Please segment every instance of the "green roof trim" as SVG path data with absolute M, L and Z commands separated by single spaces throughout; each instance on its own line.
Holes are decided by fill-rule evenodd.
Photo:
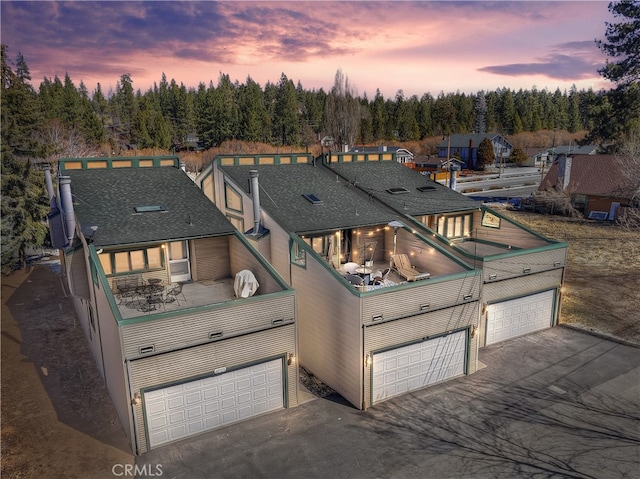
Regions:
M 180 167 L 180 161 L 178 156 L 170 155 L 163 155 L 159 156 L 145 156 L 123 157 L 102 157 L 80 158 L 60 158 L 58 161 L 58 167 L 60 171 L 99 169 L 139 168 L 160 167 Z

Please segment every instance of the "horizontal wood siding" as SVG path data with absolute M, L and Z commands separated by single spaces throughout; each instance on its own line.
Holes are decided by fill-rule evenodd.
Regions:
M 524 276 L 503 281 L 488 283 L 483 286 L 482 298 L 484 303 L 493 303 L 524 296 L 530 294 L 561 287 L 562 277 L 562 269 L 559 269 L 540 273 Z
M 73 295 L 80 297 L 86 300 L 90 300 L 89 279 L 87 269 L 87 264 L 84 251 L 83 249 L 79 249 L 67 256 L 70 266 L 70 275 Z
M 259 285 L 257 294 L 262 295 L 284 290 L 263 264 L 258 259 L 254 254 L 247 250 L 247 248 L 239 239 L 234 236 L 229 238 L 229 246 L 231 270 L 236 273 L 242 270 L 249 270 L 254 274 Z
M 307 269 L 292 266 L 292 286 L 297 291 L 300 364 L 309 370 L 321 380 L 342 395 L 345 399 L 359 409 L 362 405 L 362 347 L 360 307 L 361 299 L 316 261 L 307 256 Z
M 184 382 L 211 375 L 218 368 L 233 368 L 259 362 L 282 355 L 284 358 L 289 353 L 295 353 L 295 325 L 290 325 L 241 337 L 233 338 L 130 362 L 129 367 L 132 394 L 146 388 L 165 387 L 176 382 Z M 290 407 L 298 405 L 298 373 L 296 364 L 288 366 L 285 358 L 284 367 L 287 387 L 285 399 Z M 144 420 L 143 404 L 133 407 L 140 454 L 146 452 L 148 448 Z
M 473 238 L 479 239 L 512 246 L 520 248 L 533 248 L 546 245 L 550 243 L 529 231 L 520 225 L 512 223 L 501 217 L 500 228 L 495 228 L 482 226 L 482 217 L 483 211 L 475 211 L 473 217 Z
M 291 276 L 290 251 L 289 247 L 290 239 L 290 235 L 285 231 L 265 213 L 263 213 L 264 226 L 269 230 L 271 245 L 270 263 L 287 283 L 291 285 Z
M 294 292 L 278 298 L 255 296 L 247 300 L 227 303 L 221 306 L 215 306 L 194 312 L 183 310 L 174 316 L 155 319 L 121 326 L 124 355 L 129 359 L 140 357 L 139 348 L 153 345 L 156 352 L 168 351 L 207 341 L 211 332 L 222 331 L 224 336 L 270 326 L 274 320 L 295 320 L 295 299 Z
M 194 281 L 217 280 L 231 277 L 229 245 L 229 236 L 221 236 L 223 237 L 204 238 L 191 241 L 190 250 L 191 248 L 192 277 Z
M 99 324 L 102 348 L 102 354 L 106 386 L 124 431 L 132 445 L 134 441 L 131 435 L 131 423 L 130 398 L 128 392 L 126 380 L 126 372 L 124 368 L 124 357 L 122 351 L 119 328 L 107 299 L 107 293 L 101 288 L 96 288 L 95 293 L 97 313 L 97 320 Z
M 435 337 L 450 332 L 479 325 L 480 305 L 477 301 L 466 304 L 392 321 L 372 324 L 365 327 L 365 350 L 363 356 L 374 351 L 399 347 L 405 344 L 419 341 L 431 337 Z M 469 359 L 467 373 L 471 374 L 477 370 L 478 335 L 476 333 L 470 340 L 468 355 Z M 371 366 L 365 366 L 365 386 L 364 390 L 366 407 L 371 406 Z
M 429 272 L 432 277 L 437 276 L 441 276 L 466 271 L 467 269 L 463 266 L 442 253 L 420 239 L 404 230 L 399 230 L 397 239 L 396 250 L 397 253 L 404 253 L 408 255 L 411 263 L 419 272 Z M 393 244 L 393 238 L 390 243 Z
M 382 315 L 384 319 L 398 318 L 420 313 L 423 307 L 428 304 L 428 309 L 432 310 L 451 306 L 463 302 L 465 295 L 472 295 L 472 299 L 478 299 L 480 295 L 481 278 L 479 274 L 471 274 L 449 281 L 433 282 L 429 279 L 410 283 L 411 287 L 399 289 L 377 290 L 377 294 L 367 297 L 363 304 L 363 312 L 362 319 L 364 324 L 373 322 L 373 317 Z
M 496 259 L 486 259 L 483 263 L 483 277 L 485 282 L 498 281 L 530 274 L 557 269 L 561 270 L 566 262 L 566 248 L 553 249 L 553 250 L 529 253 L 524 251 L 507 257 Z

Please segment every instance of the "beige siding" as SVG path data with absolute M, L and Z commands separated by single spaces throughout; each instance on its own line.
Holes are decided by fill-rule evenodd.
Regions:
M 360 304 L 362 299 L 352 293 L 350 288 L 343 285 L 324 267 L 307 255 L 307 269 L 292 266 L 292 285 L 297 292 L 300 363 L 329 386 L 340 393 L 345 399 L 358 408 L 362 407 L 362 341 Z
M 283 289 L 263 264 L 258 259 L 255 255 L 248 251 L 246 246 L 236 237 L 229 237 L 229 246 L 231 270 L 235 272 L 247 269 L 253 273 L 259 284 L 259 288 L 257 293 L 261 295 L 281 291 Z
M 287 283 L 291 285 L 291 276 L 290 251 L 289 247 L 290 239 L 290 235 L 285 231 L 265 213 L 263 213 L 264 226 L 270 230 L 271 252 L 269 256 L 271 264 Z
M 287 386 L 286 397 L 289 407 L 297 406 L 298 402 L 297 392 L 298 374 L 296 365 L 287 366 L 286 357 L 287 353 L 295 353 L 295 325 L 288 325 L 266 331 L 206 344 L 152 357 L 135 360 L 129 363 L 132 394 L 146 388 L 165 387 L 172 383 L 181 382 L 212 374 L 218 368 L 233 368 L 279 356 L 283 357 Z M 139 453 L 148 451 L 144 418 L 143 404 L 133 407 L 138 441 Z
M 426 309 L 433 310 L 461 303 L 466 295 L 471 295 L 473 299 L 479 299 L 481 280 L 480 274 L 470 273 L 466 276 L 448 281 L 433 282 L 429 279 L 415 282 L 400 290 L 376 290 L 377 294 L 367 297 L 363 304 L 363 323 L 373 322 L 373 317 L 382 315 L 384 319 L 399 318 L 420 313 Z
M 514 224 L 501 217 L 500 228 L 494 228 L 482 226 L 482 211 L 475 211 L 473 217 L 473 237 L 479 239 L 509 245 L 520 248 L 533 248 L 549 244 L 549 242 L 537 236 L 520 225 Z
M 84 299 L 90 299 L 89 280 L 87 270 L 87 265 L 84 250 L 80 249 L 67 256 L 70 266 L 70 275 L 72 291 L 73 295 L 78 296 Z
M 95 288 L 96 306 L 98 313 L 98 322 L 100 331 L 104 369 L 104 377 L 107 389 L 111 398 L 124 431 L 132 444 L 134 442 L 131 436 L 131 417 L 130 398 L 127 387 L 126 375 L 118 325 L 110 308 L 105 291 L 100 288 Z
M 519 254 L 492 260 L 485 260 L 483 264 L 483 273 L 484 281 L 489 283 L 493 281 L 498 281 L 552 270 L 562 271 L 562 267 L 565 265 L 566 257 L 566 248 L 553 249 L 555 250 Z
M 434 248 L 423 242 L 418 238 L 404 230 L 399 230 L 397 237 L 396 252 L 408 254 L 412 264 L 418 271 L 430 273 L 432 277 L 457 273 L 466 271 L 466 268 Z M 393 234 L 387 244 L 393 245 Z M 393 252 L 393 246 L 391 246 L 391 252 Z
M 156 352 L 164 352 L 208 341 L 210 333 L 221 331 L 226 336 L 272 326 L 272 321 L 295 319 L 295 297 L 292 291 L 291 294 L 274 298 L 255 296 L 247 300 L 227 303 L 196 312 L 181 311 L 175 316 L 158 318 L 122 326 L 123 350 L 126 358 L 130 359 L 140 357 L 139 348 L 153 345 Z
M 529 294 L 560 287 L 562 279 L 562 269 L 554 270 L 510 279 L 507 281 L 500 281 L 488 283 L 483 286 L 482 299 L 484 303 L 493 303 L 505 300 L 520 297 Z
M 439 336 L 445 333 L 467 328 L 471 331 L 471 326 L 479 324 L 480 309 L 478 300 L 466 304 L 392 321 L 370 324 L 365 329 L 365 348 L 363 356 L 374 351 L 398 347 L 404 344 L 420 341 L 426 338 Z M 474 373 L 477 369 L 478 334 L 474 334 L 470 341 L 468 352 L 469 359 L 467 373 Z M 371 406 L 371 367 L 365 365 L 364 397 L 366 402 L 365 407 Z
M 190 247 L 192 270 L 192 277 L 194 281 L 217 280 L 231 277 L 230 261 L 229 254 L 229 241 L 227 236 L 220 237 L 206 238 L 194 240 L 190 242 Z

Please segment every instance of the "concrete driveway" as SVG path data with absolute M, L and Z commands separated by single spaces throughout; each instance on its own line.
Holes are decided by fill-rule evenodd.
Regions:
M 348 405 L 338 396 L 312 399 L 296 408 L 267 415 L 154 450 L 136 459 L 137 470 L 144 472 L 139 477 L 200 478 L 514 478 L 526 477 L 589 478 L 637 478 L 640 468 L 640 350 L 563 327 L 557 327 L 490 347 L 480 352 L 480 361 L 487 366 L 475 374 L 390 400 L 362 412 Z

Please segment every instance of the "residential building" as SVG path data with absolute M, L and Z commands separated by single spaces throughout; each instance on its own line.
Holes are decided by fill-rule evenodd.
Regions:
M 498 166 L 506 162 L 511 154 L 513 147 L 502 135 L 496 134 L 453 134 L 444 138 L 438 145 L 438 158 L 446 160 L 455 156 L 459 158 L 463 161 L 463 168 L 470 169 L 478 169 L 477 158 L 477 153 L 479 145 L 484 139 L 488 138 L 492 142 L 495 158 L 495 164 Z
M 550 167 L 538 189 L 540 191 L 556 192 L 568 195 L 573 206 L 589 218 L 607 220 L 614 220 L 620 207 L 638 206 L 632 203 L 638 192 L 638 174 L 635 175 L 636 184 L 634 184 L 634 174 L 630 169 L 630 165 L 625 165 L 624 161 L 614 155 L 589 155 L 560 156 Z
M 476 371 L 482 273 L 449 251 L 422 230 L 415 229 L 405 217 L 382 204 L 368 191 L 361 189 L 357 178 L 346 180 L 319 159 L 304 154 L 276 155 L 220 155 L 195 180 L 209 198 L 239 228 L 296 292 L 300 364 L 358 408 L 363 409 L 400 394 Z M 398 168 L 411 171 L 397 162 L 391 152 L 355 152 L 326 157 L 367 161 L 393 162 Z M 415 172 L 422 179 L 426 188 L 431 186 L 427 179 Z M 457 200 L 462 196 L 452 192 L 450 198 Z
M 397 162 L 405 164 L 408 163 L 413 163 L 414 159 L 413 153 L 405 148 L 394 146 L 379 145 L 381 146 L 355 146 L 349 150 L 349 153 L 378 153 L 387 152 L 394 153 Z
M 158 446 L 260 414 L 297 405 L 298 391 L 296 299 L 294 290 L 211 203 L 180 168 L 177 156 L 142 157 L 60 158 L 56 192 L 48 172 L 47 183 L 54 210 L 50 216 L 52 238 L 60 249 L 63 278 L 93 355 L 134 452 L 138 455 Z
M 450 252 L 482 272 L 481 301 L 481 315 L 478 333 L 479 348 L 557 324 L 559 316 L 561 293 L 568 244 L 549 239 L 517 223 L 499 212 L 424 177 L 420 174 L 391 161 L 365 159 L 356 162 L 350 154 L 334 155 L 327 167 L 340 180 L 352 184 L 366 193 L 377 203 L 383 204 L 399 215 L 398 220 L 438 242 Z

